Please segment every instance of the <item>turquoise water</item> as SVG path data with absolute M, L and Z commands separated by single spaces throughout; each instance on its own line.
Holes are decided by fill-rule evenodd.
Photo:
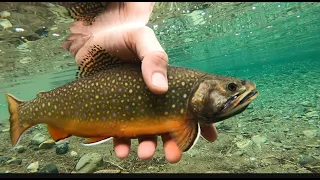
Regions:
M 240 5 L 218 3 L 216 6 L 200 9 L 176 17 L 154 22 L 148 24 L 154 31 L 166 50 L 170 64 L 193 68 L 208 72 L 249 79 L 256 83 L 260 94 L 247 111 L 238 117 L 233 117 L 217 126 L 218 130 L 222 135 L 221 142 L 225 134 L 239 138 L 241 142 L 253 136 L 258 135 L 267 139 L 265 146 L 266 151 L 260 150 L 260 154 L 255 154 L 255 157 L 261 160 L 266 154 L 292 162 L 290 167 L 283 162 L 273 163 L 264 166 L 258 165 L 253 167 L 249 170 L 233 170 L 237 172 L 305 172 L 309 173 L 314 171 L 319 172 L 319 168 L 313 168 L 320 165 L 319 147 L 320 85 L 320 4 L 303 2 L 274 2 L 270 3 L 244 3 Z M 62 53 L 56 56 L 59 60 L 56 65 L 52 61 L 55 56 L 49 58 L 39 53 L 32 59 L 45 59 L 41 61 L 36 60 L 26 63 L 21 63 L 19 59 L 27 54 L 23 52 L 9 56 L 12 63 L 9 63 L 5 52 L 11 51 L 4 44 L 6 31 L 2 30 L 0 49 L 2 53 L 0 57 L 0 78 L 1 82 L 0 87 L 0 118 L 4 123 L 8 118 L 7 104 L 4 94 L 8 92 L 23 100 L 29 100 L 35 97 L 38 91 L 46 91 L 64 84 L 74 79 L 76 67 L 71 56 L 57 48 L 62 41 L 63 34 L 59 37 L 43 37 L 39 40 L 28 42 L 28 49 L 34 52 L 40 50 L 35 48 L 44 43 L 56 44 L 56 51 Z M 233 134 L 224 128 L 224 123 L 233 129 L 233 133 L 239 131 L 244 137 Z M 240 151 L 250 155 L 239 157 L 245 159 L 254 157 L 248 151 L 239 146 Z M 176 168 L 175 172 L 183 172 L 194 171 L 186 166 L 182 169 Z M 314 159 L 302 164 L 304 156 L 309 156 Z M 169 169 L 156 169 L 155 172 L 166 172 L 175 171 Z M 15 70 L 10 70 L 9 65 L 15 64 Z M 284 151 L 273 149 L 278 147 Z M 311 145 L 317 148 L 307 148 Z M 72 65 L 66 67 L 67 62 Z M 244 134 L 251 134 L 247 138 Z M 302 165 L 309 167 L 309 169 L 302 167 Z M 49 34 L 55 33 L 53 29 Z M 61 58 L 62 54 L 67 58 Z M 206 169 L 202 172 L 210 171 Z M 203 170 L 193 170 L 199 172 Z M 231 168 L 227 171 L 232 172 Z

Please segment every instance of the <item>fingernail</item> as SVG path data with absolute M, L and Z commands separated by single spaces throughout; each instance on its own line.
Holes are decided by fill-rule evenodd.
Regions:
M 161 87 L 167 87 L 168 85 L 167 81 L 164 75 L 160 73 L 156 72 L 154 73 L 153 73 L 152 77 L 152 81 L 153 85 Z

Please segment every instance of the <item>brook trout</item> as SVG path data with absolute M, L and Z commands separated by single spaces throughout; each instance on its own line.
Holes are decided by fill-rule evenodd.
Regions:
M 79 66 L 77 73 L 77 79 L 47 92 L 41 92 L 33 99 L 29 101 L 18 100 L 10 94 L 6 94 L 10 115 L 10 130 L 11 142 L 13 146 L 17 144 L 23 132 L 34 125 L 41 124 L 46 124 L 49 132 L 54 141 L 58 141 L 74 135 L 88 139 L 82 143 L 86 145 L 93 145 L 101 143 L 113 138 L 133 138 L 145 135 L 160 135 L 168 132 L 176 142 L 182 152 L 189 150 L 198 140 L 200 133 L 200 126 L 221 121 L 244 111 L 248 106 L 258 95 L 255 84 L 247 80 L 243 80 L 225 76 L 215 75 L 193 69 L 175 66 L 168 66 L 168 78 L 169 90 L 164 94 L 155 94 L 150 91 L 143 80 L 140 63 L 124 63 L 109 54 L 99 46 L 95 45 Z

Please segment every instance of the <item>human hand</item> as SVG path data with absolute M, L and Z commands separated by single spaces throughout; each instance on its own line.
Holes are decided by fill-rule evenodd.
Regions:
M 74 55 L 77 62 L 79 62 L 92 45 L 99 45 L 112 55 L 117 57 L 124 61 L 142 61 L 142 72 L 145 83 L 152 92 L 156 94 L 160 94 L 164 93 L 168 90 L 167 73 L 168 57 L 158 41 L 152 29 L 146 26 L 153 9 L 154 3 L 150 2 L 125 2 L 123 3 L 113 2 L 108 4 L 108 6 L 106 10 L 96 17 L 95 22 L 90 26 L 86 26 L 80 21 L 73 23 L 70 29 L 71 33 L 67 40 L 64 42 L 63 47 L 69 51 Z M 149 136 L 147 137 L 139 137 L 138 157 L 142 159 L 148 159 L 152 157 L 155 151 L 157 144 L 157 136 Z M 176 163 L 181 159 L 182 153 L 172 138 L 167 134 L 162 136 L 165 156 L 169 163 Z M 116 156 L 122 159 L 126 158 L 130 151 L 131 139 L 114 138 L 114 148 Z M 217 132 L 214 126 L 202 127 L 202 136 L 209 141 L 214 141 L 217 137 Z

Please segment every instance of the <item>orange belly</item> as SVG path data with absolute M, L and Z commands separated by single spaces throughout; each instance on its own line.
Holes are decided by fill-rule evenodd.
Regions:
M 166 133 L 175 131 L 183 124 L 186 118 L 180 115 L 181 116 L 173 116 L 157 118 L 145 117 L 137 119 L 131 120 L 130 119 L 124 120 L 119 120 L 97 121 L 81 121 L 73 119 L 74 120 L 65 120 L 58 124 L 54 124 L 55 127 L 58 128 L 68 134 L 80 137 L 88 138 L 89 137 L 122 137 L 131 138 L 144 135 L 153 135 Z

